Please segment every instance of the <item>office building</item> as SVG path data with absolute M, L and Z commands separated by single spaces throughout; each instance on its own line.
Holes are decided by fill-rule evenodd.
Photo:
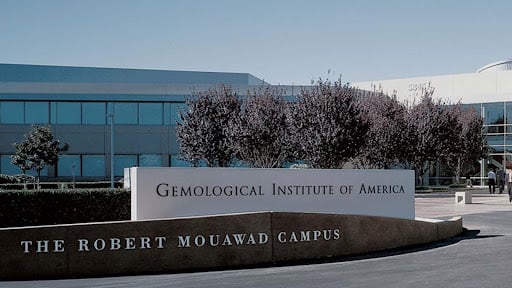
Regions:
M 15 152 L 12 143 L 22 141 L 32 124 L 41 125 L 50 124 L 55 138 L 70 145 L 69 151 L 59 157 L 58 164 L 43 171 L 42 175 L 50 178 L 109 179 L 112 167 L 116 178 L 123 177 L 123 168 L 134 166 L 154 166 L 173 167 L 190 165 L 178 158 L 179 149 L 175 134 L 175 127 L 179 111 L 185 107 L 185 101 L 188 97 L 222 83 L 232 86 L 240 95 L 267 83 L 247 73 L 232 73 L 102 68 L 8 64 L 0 64 L 0 174 L 17 174 L 21 172 L 19 168 L 11 164 L 11 155 Z M 459 102 L 478 111 L 483 117 L 489 145 L 491 149 L 489 158 L 481 161 L 478 173 L 473 175 L 477 183 L 482 183 L 489 168 L 511 167 L 512 135 L 512 59 L 489 64 L 473 73 L 358 82 L 351 85 L 368 91 L 379 90 L 389 94 L 396 93 L 400 100 L 412 103 L 419 98 L 422 89 L 430 84 L 435 90 L 434 96 L 452 103 Z M 438 170 L 431 171 L 432 179 L 429 184 L 440 184 L 440 179 L 452 177 Z M 283 87 L 288 95 L 299 92 L 301 87 Z
M 22 172 L 18 167 L 11 164 L 11 156 L 15 151 L 11 143 L 24 141 L 24 133 L 29 132 L 32 124 L 41 125 L 50 124 L 55 138 L 70 145 L 69 151 L 59 157 L 58 164 L 42 171 L 42 176 L 64 178 L 68 177 L 106 179 L 110 178 L 112 153 L 111 141 L 114 137 L 113 162 L 115 178 L 123 177 L 123 168 L 136 166 L 184 166 L 189 164 L 178 159 L 179 149 L 175 134 L 175 125 L 178 118 L 178 111 L 184 107 L 186 98 L 198 92 L 212 88 L 221 83 L 229 85 L 241 94 L 265 84 L 262 80 L 246 73 L 225 73 L 129 69 L 0 64 L 0 174 L 17 174 Z M 27 171 L 33 175 L 35 171 Z
M 412 103 L 420 98 L 422 89 L 429 85 L 434 88 L 434 98 L 440 98 L 450 103 L 462 103 L 463 107 L 475 109 L 483 117 L 485 131 L 490 150 L 489 158 L 480 160 L 479 173 L 473 175 L 477 183 L 484 183 L 489 168 L 499 169 L 505 167 L 512 168 L 512 60 L 504 60 L 484 66 L 473 73 L 407 78 L 402 79 L 380 80 L 352 83 L 353 86 L 372 91 L 376 89 L 389 94 L 395 93 L 400 100 Z M 440 183 L 438 178 L 435 182 L 431 181 L 430 184 Z

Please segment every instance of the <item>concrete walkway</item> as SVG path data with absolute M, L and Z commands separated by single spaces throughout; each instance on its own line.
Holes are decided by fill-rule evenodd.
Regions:
M 455 192 L 442 192 L 436 193 L 416 194 L 415 200 L 416 217 L 433 218 L 443 218 L 451 216 L 461 216 L 469 214 L 475 214 L 499 211 L 512 211 L 512 203 L 509 202 L 508 194 L 489 194 L 487 189 L 472 189 L 472 204 L 455 204 Z

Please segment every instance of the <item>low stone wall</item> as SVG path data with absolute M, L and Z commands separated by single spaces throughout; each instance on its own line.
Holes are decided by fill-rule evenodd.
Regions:
M 178 272 L 278 264 L 283 262 L 353 255 L 433 242 L 452 237 L 462 232 L 462 221 L 460 217 L 449 221 L 432 222 L 372 216 L 263 212 L 256 213 L 146 221 L 132 221 L 0 229 L 0 280 L 16 280 L 87 277 Z

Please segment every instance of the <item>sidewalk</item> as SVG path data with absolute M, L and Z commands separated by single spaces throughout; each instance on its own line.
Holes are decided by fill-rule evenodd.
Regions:
M 503 194 L 489 194 L 487 189 L 481 188 L 472 189 L 472 204 L 455 204 L 455 192 L 444 192 L 420 194 L 415 194 L 415 201 L 416 217 L 433 218 L 440 218 L 454 216 L 461 216 L 469 214 L 475 214 L 496 211 L 512 211 L 512 203 L 509 202 L 509 198 L 505 191 Z

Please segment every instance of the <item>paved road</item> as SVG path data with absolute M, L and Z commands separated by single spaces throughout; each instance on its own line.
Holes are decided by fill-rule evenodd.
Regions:
M 416 215 L 420 217 L 435 218 L 444 218 L 457 215 L 463 215 L 463 223 L 468 230 L 462 235 L 448 242 L 385 254 L 377 254 L 367 258 L 317 264 L 197 273 L 88 279 L 20 282 L 0 282 L 0 287 L 101 287 L 105 288 L 122 287 L 290 287 L 298 288 L 307 287 L 427 287 L 512 287 L 512 205 L 508 200 L 508 195 L 490 195 L 482 191 L 475 191 L 473 197 L 473 205 L 455 205 L 453 193 L 416 195 Z

